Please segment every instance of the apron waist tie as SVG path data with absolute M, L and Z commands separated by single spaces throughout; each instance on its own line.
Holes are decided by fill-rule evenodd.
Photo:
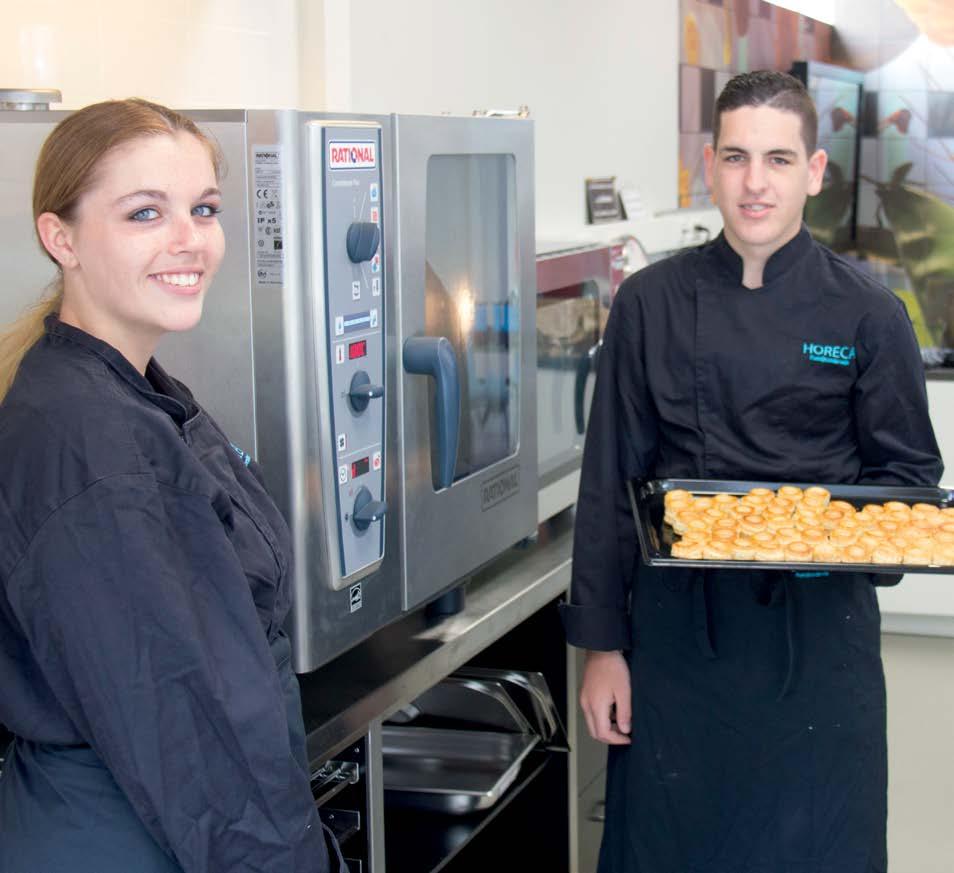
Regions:
M 796 639 L 796 600 L 794 594 L 795 579 L 786 575 L 780 582 L 773 586 L 768 605 L 781 603 L 785 611 L 786 647 L 786 662 L 784 679 L 776 700 L 780 701 L 788 695 L 794 682 L 797 663 Z M 692 585 L 692 608 L 694 633 L 697 646 L 701 654 L 707 659 L 712 660 L 718 657 L 713 643 L 709 617 L 707 573 L 701 571 L 693 574 Z
M 785 576 L 783 583 L 777 590 L 782 601 L 785 611 L 787 666 L 784 681 L 776 700 L 780 701 L 785 698 L 791 689 L 794 679 L 796 664 L 795 628 L 796 614 L 796 605 L 793 587 L 795 583 L 791 576 Z
M 692 589 L 692 604 L 694 632 L 697 645 L 701 654 L 709 660 L 715 659 L 717 655 L 713 645 L 709 619 L 709 613 L 707 591 L 707 580 L 705 570 L 693 574 Z

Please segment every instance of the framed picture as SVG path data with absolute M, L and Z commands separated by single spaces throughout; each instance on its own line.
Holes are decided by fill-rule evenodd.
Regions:
M 585 185 L 587 212 L 587 223 L 591 224 L 612 221 L 619 221 L 622 217 L 621 207 L 615 184 L 615 177 L 603 177 L 585 179 Z

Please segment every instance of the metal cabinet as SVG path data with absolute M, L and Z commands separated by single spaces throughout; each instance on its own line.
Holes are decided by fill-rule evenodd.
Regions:
M 317 771 L 329 762 L 356 762 L 360 779 L 321 805 L 326 823 L 348 835 L 342 846 L 351 873 L 431 873 L 436 870 L 455 872 L 507 867 L 508 851 L 512 852 L 514 870 L 519 851 L 530 845 L 541 869 L 551 873 L 570 871 L 570 756 L 568 743 L 540 744 L 523 761 L 516 779 L 490 808 L 464 815 L 408 810 L 391 802 L 383 781 L 382 725 L 449 674 L 468 668 L 532 671 L 544 674 L 563 726 L 568 724 L 568 652 L 556 605 L 568 588 L 572 538 L 572 519 L 562 519 L 542 528 L 537 542 L 511 550 L 471 579 L 461 613 L 431 620 L 424 609 L 411 613 L 315 672 L 299 676 L 310 758 Z M 355 812 L 360 820 L 355 831 Z
M 582 680 L 585 652 L 581 649 L 570 648 L 568 659 L 568 706 L 572 707 L 573 717 L 571 721 L 570 740 L 573 750 L 571 758 L 570 791 L 572 872 L 577 873 L 595 873 L 602 834 L 606 775 L 607 747 L 591 738 L 578 702 L 580 685 Z

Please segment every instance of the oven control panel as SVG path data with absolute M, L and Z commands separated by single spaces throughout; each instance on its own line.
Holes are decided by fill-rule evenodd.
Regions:
M 384 220 L 381 131 L 377 125 L 328 126 L 323 129 L 324 249 L 330 384 L 334 468 L 324 472 L 336 481 L 338 528 L 342 580 L 352 576 L 382 558 L 387 510 L 384 461 L 385 417 L 385 361 L 383 240 Z

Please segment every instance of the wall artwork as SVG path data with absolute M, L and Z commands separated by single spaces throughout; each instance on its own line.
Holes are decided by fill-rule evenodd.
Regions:
M 954 124 L 954 1 L 940 0 L 838 0 L 838 38 L 833 45 L 833 61 L 865 73 L 857 237 L 862 264 L 904 299 L 928 364 L 954 365 Z
M 830 61 L 833 28 L 818 21 L 760 0 L 680 0 L 680 87 L 678 187 L 678 207 L 710 206 L 711 202 L 704 178 L 703 145 L 711 140 L 712 115 L 716 97 L 730 77 L 737 73 L 760 69 L 789 70 L 796 60 Z

